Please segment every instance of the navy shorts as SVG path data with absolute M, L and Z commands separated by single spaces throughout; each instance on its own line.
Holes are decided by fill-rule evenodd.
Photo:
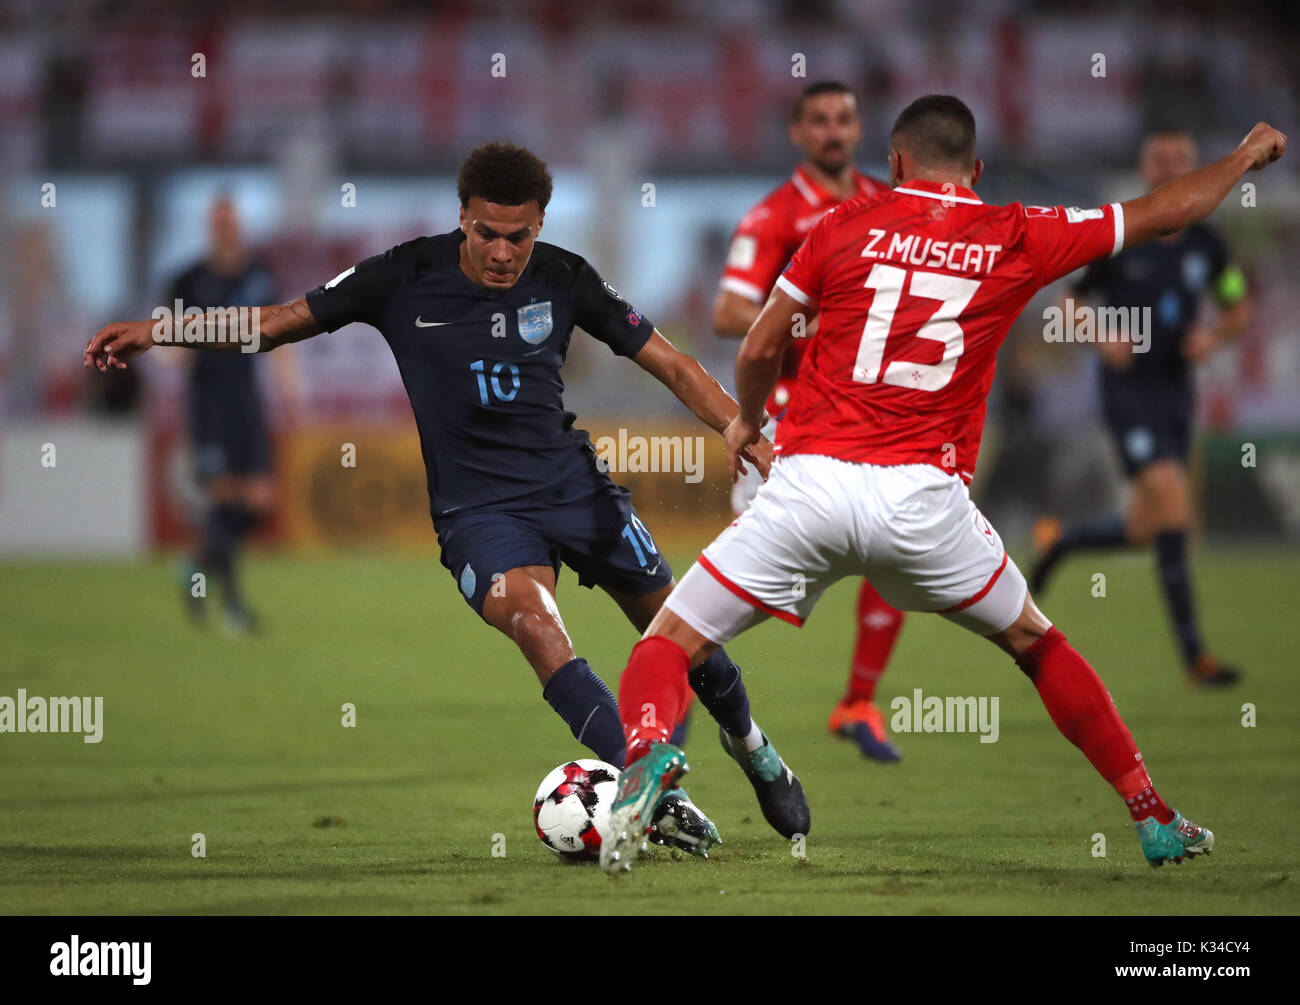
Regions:
M 465 600 L 481 617 L 484 602 L 496 579 L 514 567 L 551 565 L 558 577 L 562 563 L 578 574 L 579 586 L 599 586 L 634 595 L 650 594 L 672 583 L 673 572 L 632 505 L 629 491 L 602 476 L 593 492 L 575 501 L 538 502 L 533 508 L 468 513 L 435 520 L 443 565 L 451 571 Z
M 1194 403 L 1190 387 L 1182 384 L 1164 385 L 1154 383 L 1149 385 L 1111 384 L 1103 388 L 1103 411 L 1107 427 L 1119 453 L 1126 476 L 1131 478 L 1151 463 L 1163 459 L 1175 459 L 1185 463 L 1189 454 L 1193 421 Z
M 194 472 L 201 482 L 223 475 L 264 475 L 270 471 L 270 435 L 251 357 L 243 354 L 211 354 L 202 351 L 191 372 L 188 399 L 190 418 L 190 446 L 194 454 Z
M 190 436 L 195 474 L 201 482 L 223 475 L 255 475 L 268 473 L 271 469 L 270 435 L 264 418 L 260 400 L 256 395 L 244 394 L 225 395 L 205 389 L 203 393 L 190 395 Z

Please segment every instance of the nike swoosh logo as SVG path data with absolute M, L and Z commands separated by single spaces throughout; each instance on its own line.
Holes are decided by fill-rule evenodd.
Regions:
M 450 324 L 453 322 L 423 322 L 421 317 L 417 316 L 415 323 L 417 327 L 432 327 Z

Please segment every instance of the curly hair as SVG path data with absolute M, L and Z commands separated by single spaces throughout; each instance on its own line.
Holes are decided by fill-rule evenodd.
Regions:
M 516 207 L 535 199 L 541 211 L 545 209 L 552 193 L 552 177 L 544 162 L 528 149 L 508 143 L 490 142 L 476 147 L 465 159 L 459 168 L 457 186 L 461 205 L 466 206 L 472 197 L 477 196 L 488 202 Z

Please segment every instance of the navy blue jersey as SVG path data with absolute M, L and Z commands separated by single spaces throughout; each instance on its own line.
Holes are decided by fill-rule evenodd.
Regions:
M 461 233 L 457 232 L 412 240 L 366 260 L 306 296 L 314 319 L 329 332 L 354 321 L 370 324 L 383 334 L 396 359 L 417 423 L 427 475 L 431 512 L 435 520 L 461 511 L 526 508 L 530 499 L 571 484 L 576 496 L 590 494 L 594 457 L 587 432 L 574 428 L 575 415 L 564 409 L 561 371 L 575 324 L 625 358 L 635 356 L 650 338 L 654 326 L 616 293 L 581 256 L 539 241 L 514 286 L 504 291 L 477 286 L 459 267 Z
M 1088 266 L 1074 288 L 1076 295 L 1101 300 L 1106 306 L 1150 308 L 1150 351 L 1134 354 L 1133 366 L 1122 373 L 1103 367 L 1104 381 L 1120 379 L 1127 383 L 1181 384 L 1189 381 L 1189 366 L 1183 354 L 1183 340 L 1195 323 L 1202 296 L 1215 289 L 1228 266 L 1227 248 L 1214 230 L 1197 223 L 1169 240 L 1155 240 L 1124 250 L 1116 257 L 1099 259 Z
M 256 261 L 247 263 L 238 273 L 227 275 L 215 271 L 205 262 L 198 263 L 181 273 L 169 286 L 166 306 L 170 308 L 178 298 L 186 308 L 194 307 L 204 310 L 211 308 L 261 306 L 273 304 L 276 300 L 275 286 L 269 271 Z M 204 352 L 195 354 L 190 374 L 191 394 L 218 397 L 234 407 L 257 397 L 253 353 L 233 352 Z

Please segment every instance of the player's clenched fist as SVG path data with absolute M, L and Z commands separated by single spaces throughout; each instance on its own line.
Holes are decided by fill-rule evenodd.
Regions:
M 1278 160 L 1285 151 L 1287 139 L 1285 134 L 1263 122 L 1258 122 L 1238 147 L 1251 155 L 1253 163 L 1251 169 L 1258 170 Z
M 134 322 L 116 322 L 103 327 L 88 343 L 84 351 L 84 363 L 86 367 L 95 366 L 101 371 L 112 369 L 125 369 L 127 365 L 124 360 L 141 354 L 154 345 L 153 332 L 154 322 L 150 321 Z

